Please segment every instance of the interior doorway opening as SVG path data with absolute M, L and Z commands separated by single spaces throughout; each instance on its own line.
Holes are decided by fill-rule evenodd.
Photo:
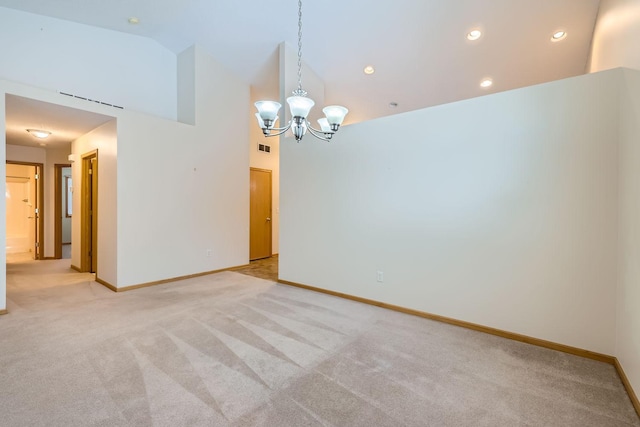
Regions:
M 34 163 L 6 161 L 6 248 L 7 254 L 22 254 L 34 260 L 44 260 L 44 224 L 43 199 L 44 187 L 42 175 L 43 165 L 39 163 Z
M 55 259 L 71 259 L 71 235 L 72 225 L 71 223 L 73 210 L 72 201 L 73 185 L 71 173 L 71 164 L 55 164 L 54 169 L 55 191 L 54 195 L 55 203 L 55 221 L 54 225 L 55 229 L 54 236 L 55 241 L 54 254 Z

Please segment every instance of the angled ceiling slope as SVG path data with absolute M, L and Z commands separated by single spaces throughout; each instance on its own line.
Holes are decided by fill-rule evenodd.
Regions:
M 348 120 L 354 122 L 583 74 L 586 66 L 600 0 L 402 0 L 374 3 L 363 0 L 308 0 L 303 3 L 303 58 L 325 83 L 326 102 L 346 105 L 351 111 Z M 152 38 L 176 54 L 196 42 L 249 84 L 259 82 L 259 73 L 282 40 L 297 47 L 297 2 L 293 0 L 276 0 L 265 7 L 232 1 L 186 0 L 140 0 L 109 2 L 97 0 L 0 0 L 2 6 Z M 475 43 L 466 39 L 466 34 L 473 28 L 482 29 L 483 35 Z M 567 37 L 559 43 L 550 42 L 551 34 L 560 29 L 567 31 Z M 480 80 L 489 76 L 495 83 L 489 88 L 480 88 Z M 365 75 L 363 70 L 368 64 L 375 67 L 375 74 Z M 140 21 L 137 25 L 128 24 L 128 18 L 135 16 Z

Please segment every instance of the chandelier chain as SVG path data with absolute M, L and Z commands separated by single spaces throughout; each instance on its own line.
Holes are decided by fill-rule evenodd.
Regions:
M 297 64 L 298 68 L 298 90 L 302 93 L 302 85 L 301 81 L 302 77 L 302 0 L 299 0 L 298 3 L 299 8 L 298 15 L 298 62 Z

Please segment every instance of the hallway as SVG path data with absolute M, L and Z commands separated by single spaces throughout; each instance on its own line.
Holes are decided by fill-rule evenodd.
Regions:
M 92 292 L 110 291 L 94 281 L 94 273 L 80 273 L 70 268 L 70 259 L 50 260 L 37 261 L 32 259 L 30 253 L 19 253 L 17 254 L 7 254 L 6 272 L 7 282 L 7 310 L 11 313 L 23 310 L 27 307 L 31 310 L 37 310 L 38 306 L 50 303 L 50 298 L 54 298 L 68 302 L 74 298 L 79 298 L 81 293 L 88 289 Z M 61 288 L 66 288 L 69 292 L 60 293 Z

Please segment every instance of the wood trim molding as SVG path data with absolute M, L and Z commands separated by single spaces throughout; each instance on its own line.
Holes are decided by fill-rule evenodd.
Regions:
M 118 292 L 118 288 L 114 286 L 108 282 L 103 280 L 96 276 L 95 281 L 96 282 L 106 287 L 112 291 L 117 292 Z
M 8 314 L 8 310 L 6 309 L 2 309 L 4 310 L 0 310 L 0 315 L 4 315 Z
M 71 263 L 70 268 L 78 272 L 82 272 L 80 268 L 72 264 Z
M 627 392 L 632 404 L 634 407 L 639 417 L 640 417 L 640 401 L 626 375 L 624 371 L 622 366 L 617 358 L 614 358 L 614 365 L 623 384 Z
M 324 293 L 388 309 L 437 321 L 510 339 L 575 355 L 607 363 L 614 365 L 615 357 L 557 343 L 528 336 L 459 320 L 386 303 L 342 293 L 279 279 L 278 282 L 283 284 L 302 288 Z
M 640 416 L 640 402 L 620 363 L 616 357 L 536 338 L 455 319 L 403 307 L 339 292 L 302 284 L 294 282 L 278 279 L 278 283 L 327 294 L 403 313 L 417 316 L 489 334 L 546 348 L 594 360 L 610 364 L 614 366 L 638 415 Z
M 227 268 L 193 274 L 166 279 L 139 284 L 122 287 L 116 287 L 96 277 L 95 281 L 105 286 L 111 290 L 115 292 L 122 292 L 129 291 L 142 288 L 149 287 L 172 282 L 194 278 L 200 277 L 204 276 L 232 270 L 248 266 L 248 264 L 246 265 L 236 266 Z

